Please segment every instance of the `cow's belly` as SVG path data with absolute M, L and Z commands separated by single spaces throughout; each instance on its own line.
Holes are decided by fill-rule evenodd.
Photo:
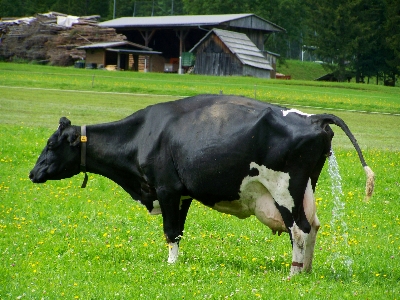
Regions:
M 241 197 L 239 200 L 231 201 L 222 201 L 215 204 L 212 208 L 218 211 L 235 216 L 242 219 L 255 215 L 257 219 L 270 228 L 274 233 L 276 232 L 280 233 L 288 230 L 285 226 L 281 215 L 275 205 L 275 202 L 269 191 L 259 182 L 254 181 L 247 184 L 246 189 L 241 192 Z

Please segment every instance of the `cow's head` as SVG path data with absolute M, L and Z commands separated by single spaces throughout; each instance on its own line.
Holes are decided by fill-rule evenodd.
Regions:
M 67 118 L 63 117 L 59 121 L 59 126 L 56 132 L 48 139 L 47 144 L 40 155 L 34 167 L 30 173 L 29 177 L 33 183 L 43 183 L 49 180 L 58 180 L 71 177 L 79 173 L 80 171 L 80 134 L 79 127 L 75 126 L 71 126 L 71 122 Z

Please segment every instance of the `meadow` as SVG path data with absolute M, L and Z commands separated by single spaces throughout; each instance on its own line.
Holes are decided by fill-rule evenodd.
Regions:
M 324 83 L 297 80 L 283 81 L 235 77 L 227 78 L 186 75 L 115 72 L 0 63 L 0 299 L 171 299 L 356 299 L 400 299 L 400 287 L 400 146 L 399 138 L 400 118 L 400 89 L 382 86 Z M 296 107 L 308 113 L 332 112 L 344 119 L 356 137 L 370 166 L 376 174 L 376 192 L 369 202 L 364 201 L 365 176 L 355 151 L 347 138 L 336 126 L 333 146 L 340 169 L 343 193 L 336 202 L 331 192 L 331 181 L 326 164 L 316 190 L 318 215 L 322 225 L 318 235 L 312 273 L 299 275 L 288 279 L 291 261 L 291 248 L 288 235 L 277 236 L 254 218 L 243 220 L 213 211 L 195 202 L 190 209 L 181 246 L 181 255 L 177 264 L 170 265 L 166 262 L 168 250 L 163 237 L 161 216 L 150 216 L 144 207 L 134 201 L 116 184 L 101 176 L 90 174 L 87 189 L 81 189 L 83 174 L 68 179 L 37 185 L 30 182 L 28 175 L 49 136 L 56 130 L 60 116 L 68 116 L 74 124 L 90 124 L 120 119 L 145 106 L 201 93 L 221 93 L 237 94 Z

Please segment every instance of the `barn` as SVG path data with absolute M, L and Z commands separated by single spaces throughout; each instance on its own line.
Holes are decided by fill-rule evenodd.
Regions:
M 171 66 L 176 71 L 180 56 L 182 58 L 188 57 L 189 50 L 194 48 L 205 36 L 209 36 L 216 33 L 212 29 L 219 29 L 243 34 L 259 49 L 260 53 L 265 53 L 264 45 L 269 36 L 274 33 L 284 32 L 285 29 L 254 14 L 248 13 L 246 14 L 201 15 L 165 16 L 143 17 L 123 17 L 99 23 L 99 26 L 104 27 L 114 28 L 118 33 L 123 34 L 127 37 L 128 41 L 149 47 L 156 51 L 162 52 L 162 56 L 164 60 L 164 70 L 170 70 L 165 66 Z M 246 68 L 250 65 L 241 63 Z M 268 77 L 264 73 L 261 77 Z M 232 62 L 236 60 L 233 57 Z
M 228 75 L 245 76 L 250 76 L 262 78 L 271 78 L 271 72 L 273 69 L 270 63 L 260 50 L 250 39 L 246 34 L 219 29 L 213 29 L 189 51 L 195 54 L 196 60 L 194 69 L 196 74 L 224 76 Z

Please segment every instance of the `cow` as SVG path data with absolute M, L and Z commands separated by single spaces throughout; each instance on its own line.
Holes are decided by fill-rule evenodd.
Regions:
M 169 246 L 168 263 L 176 263 L 179 252 L 179 242 L 183 234 L 186 217 L 193 198 L 212 209 L 244 219 L 253 215 L 275 233 L 288 232 L 292 246 L 291 276 L 303 271 L 311 271 L 316 236 L 320 225 L 316 212 L 314 193 L 319 176 L 327 158 L 331 153 L 331 143 L 334 133 L 329 125 L 334 124 L 344 131 L 356 150 L 367 177 L 366 196 L 371 197 L 374 184 L 374 174 L 366 163 L 357 141 L 343 120 L 332 114 L 306 114 L 299 111 L 243 97 L 223 95 L 200 95 L 192 97 L 153 105 L 138 111 L 119 121 L 104 124 L 75 126 L 65 116 L 60 119 L 58 129 L 52 134 L 29 175 L 32 182 L 37 183 L 68 178 L 83 172 L 87 181 L 87 172 L 105 176 L 119 185 L 133 198 L 145 206 L 150 214 L 162 214 L 164 235 Z

